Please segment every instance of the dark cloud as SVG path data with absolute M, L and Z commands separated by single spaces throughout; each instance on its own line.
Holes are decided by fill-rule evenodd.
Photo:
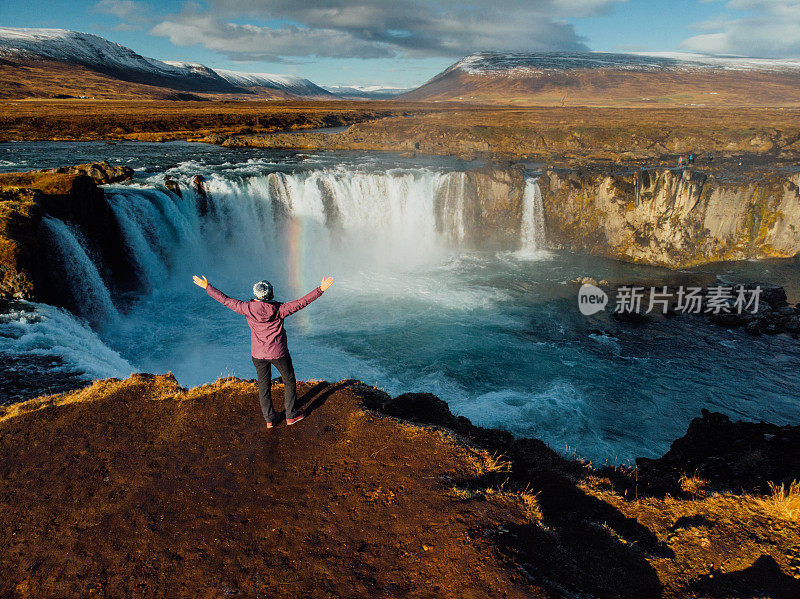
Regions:
M 297 57 L 305 56 L 375 58 L 396 57 L 458 57 L 480 50 L 513 51 L 559 50 L 572 51 L 587 49 L 572 25 L 562 20 L 568 17 L 583 17 L 602 12 L 621 0 L 512 0 L 504 2 L 437 0 L 399 0 L 388 2 L 349 2 L 342 0 L 295 1 L 277 0 L 209 0 L 206 8 L 190 3 L 179 13 L 165 18 L 150 30 L 152 34 L 168 37 L 175 45 L 188 46 L 199 44 L 237 60 L 264 60 L 274 56 Z M 241 23 L 249 21 L 283 23 L 275 26 L 260 26 Z

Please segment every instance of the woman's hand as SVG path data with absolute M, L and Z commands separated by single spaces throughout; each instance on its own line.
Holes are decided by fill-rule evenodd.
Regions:
M 334 281 L 333 277 L 328 277 L 323 279 L 320 285 L 320 287 L 321 291 L 325 291 L 332 285 Z
M 208 282 L 205 276 L 199 277 L 195 275 L 194 277 L 193 275 L 193 282 L 198 286 L 204 289 L 206 289 L 208 285 Z

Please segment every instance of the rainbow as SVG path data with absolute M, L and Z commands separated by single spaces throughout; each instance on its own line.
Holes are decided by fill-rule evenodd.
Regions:
M 288 252 L 288 277 L 290 286 L 295 297 L 299 297 L 308 292 L 303 275 L 306 244 L 305 243 L 305 227 L 303 219 L 295 217 L 289 219 L 287 230 Z M 311 329 L 310 319 L 305 311 L 301 311 L 295 315 L 295 320 L 304 333 L 309 333 Z

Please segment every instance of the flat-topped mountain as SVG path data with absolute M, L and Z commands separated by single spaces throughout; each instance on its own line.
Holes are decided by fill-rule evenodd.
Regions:
M 676 53 L 646 54 L 623 54 L 598 52 L 576 53 L 533 53 L 529 54 L 482 52 L 465 57 L 418 88 L 400 96 L 401 100 L 553 105 L 558 104 L 568 105 L 739 106 L 800 106 L 800 61 L 731 57 L 715 57 Z

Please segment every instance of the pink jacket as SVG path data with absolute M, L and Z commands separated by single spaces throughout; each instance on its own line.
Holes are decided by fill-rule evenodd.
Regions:
M 208 295 L 233 311 L 246 317 L 247 322 L 251 330 L 251 352 L 253 357 L 259 359 L 277 359 L 288 354 L 287 339 L 283 322 L 286 317 L 300 310 L 322 295 L 322 290 L 318 287 L 300 299 L 284 303 L 271 301 L 265 302 L 254 300 L 245 302 L 231 298 L 209 284 L 205 287 Z

